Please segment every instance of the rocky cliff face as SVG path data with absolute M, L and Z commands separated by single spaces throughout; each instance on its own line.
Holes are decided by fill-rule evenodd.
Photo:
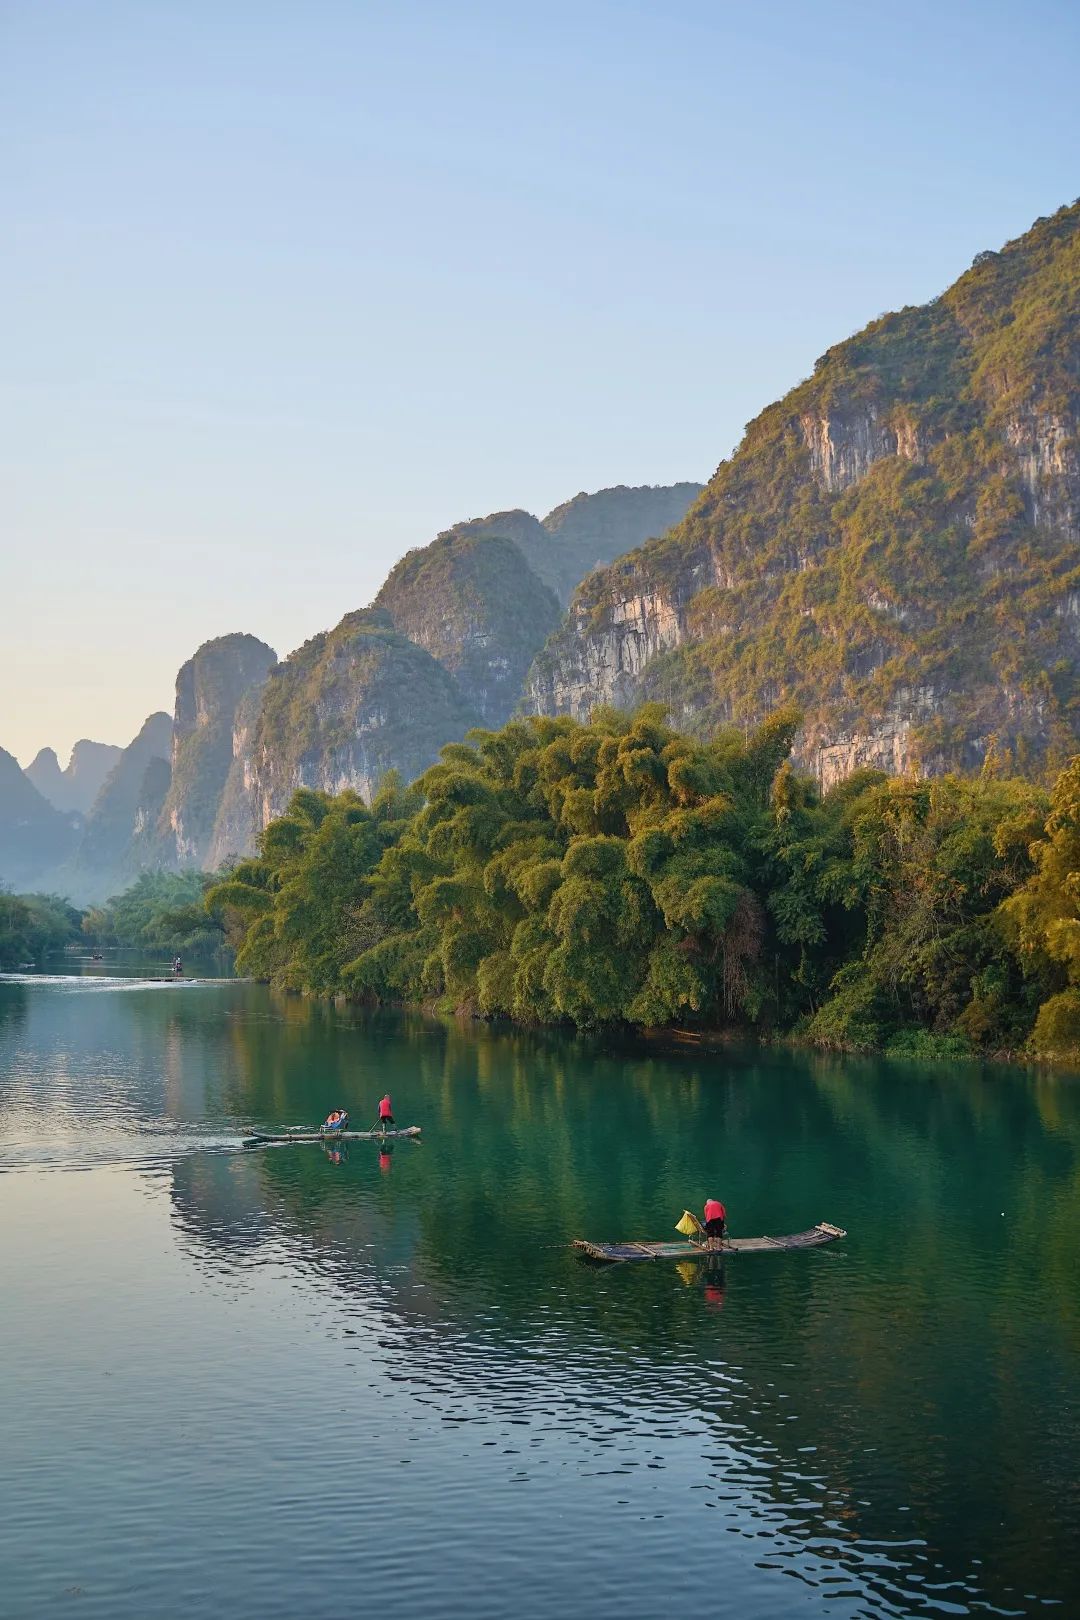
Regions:
M 469 525 L 464 530 L 447 532 L 426 548 L 409 553 L 395 566 L 373 604 L 388 613 L 395 628 L 438 661 L 455 678 L 465 700 L 487 727 L 502 726 L 517 703 L 529 665 L 560 618 L 557 598 L 536 576 L 511 538 L 478 533 Z
M 798 754 L 828 784 L 866 763 L 898 771 L 977 767 L 989 753 L 1019 769 L 1077 746 L 1080 673 L 1080 206 L 1074 204 L 996 254 L 985 254 L 940 300 L 884 318 L 823 356 L 811 378 L 751 424 L 736 455 L 721 467 L 677 529 L 588 578 L 528 676 L 525 706 L 534 712 L 586 714 L 596 703 L 662 699 L 678 721 L 702 728 L 755 722 L 782 702 L 795 701 L 806 716 Z
M 392 769 L 409 781 L 433 762 L 444 743 L 460 739 L 479 719 L 450 675 L 432 656 L 396 631 L 388 612 L 372 608 L 348 615 L 334 630 L 314 638 L 273 670 L 268 678 L 252 741 L 250 771 L 253 824 L 259 829 L 284 810 L 293 792 L 301 785 L 335 793 L 349 787 L 369 800 Z
M 259 827 L 256 812 L 254 757 L 254 738 L 262 702 L 264 685 L 250 687 L 236 707 L 233 723 L 231 745 L 231 761 L 215 819 L 211 840 L 203 864 L 206 870 L 215 871 L 253 852 Z
M 155 826 L 163 864 L 187 866 L 204 864 L 211 845 L 227 779 L 234 760 L 235 717 L 242 701 L 261 688 L 277 656 L 269 646 L 250 635 L 232 634 L 206 643 L 180 668 L 176 683 L 176 701 L 172 732 L 170 785 Z
M 119 758 L 122 751 L 120 747 L 83 739 L 74 744 L 67 767 L 61 771 L 56 753 L 50 748 L 43 748 L 27 768 L 25 774 L 43 796 L 56 808 L 65 812 L 74 811 L 84 815 L 88 812 L 110 771 Z

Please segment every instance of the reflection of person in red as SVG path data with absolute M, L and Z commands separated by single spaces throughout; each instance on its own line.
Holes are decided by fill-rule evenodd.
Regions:
M 380 1151 L 378 1162 L 381 1173 L 387 1173 L 391 1170 L 392 1164 L 392 1149 L 385 1147 Z
M 705 1302 L 712 1308 L 718 1310 L 723 1309 L 725 1294 L 725 1285 L 722 1269 L 712 1281 L 706 1284 L 703 1291 Z

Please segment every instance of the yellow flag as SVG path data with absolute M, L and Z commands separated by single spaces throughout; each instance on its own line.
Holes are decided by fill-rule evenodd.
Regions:
M 690 1211 L 685 1210 L 682 1217 L 676 1225 L 675 1229 L 688 1237 L 698 1234 L 702 1229 L 697 1219 Z

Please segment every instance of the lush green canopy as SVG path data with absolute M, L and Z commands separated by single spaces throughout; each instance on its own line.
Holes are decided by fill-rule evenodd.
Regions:
M 24 963 L 38 964 L 42 958 L 60 949 L 77 936 L 81 914 L 65 900 L 55 895 L 33 894 L 17 895 L 0 890 L 0 970 L 8 971 Z
M 727 730 L 706 742 L 678 734 L 652 704 L 631 715 L 599 710 L 589 722 L 533 717 L 449 746 L 410 791 L 391 778 L 373 805 L 303 789 L 262 836 L 260 854 L 211 887 L 206 900 L 240 944 L 239 967 L 296 990 L 390 1002 L 426 1001 L 527 1022 L 731 1025 L 798 1034 L 825 1046 L 952 1053 L 1080 1046 L 1080 763 L 1062 773 L 1052 802 L 1031 783 L 992 775 L 914 780 L 862 771 L 825 796 L 787 763 L 798 716 L 781 711 L 755 733 Z
M 142 948 L 189 952 L 217 949 L 223 944 L 223 924 L 205 908 L 204 899 L 212 878 L 197 871 L 180 872 L 144 872 L 131 887 L 98 907 L 91 907 L 82 918 L 82 931 L 97 944 L 121 944 Z

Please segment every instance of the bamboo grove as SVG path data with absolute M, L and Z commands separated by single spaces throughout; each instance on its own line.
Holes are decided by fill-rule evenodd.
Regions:
M 409 788 L 390 777 L 373 803 L 301 789 L 261 836 L 260 851 L 213 884 L 206 901 L 239 948 L 240 970 L 293 990 L 384 1003 L 425 1002 L 528 1023 L 730 1026 L 841 1049 L 930 1056 L 1012 1051 L 1061 1053 L 1080 1048 L 1080 758 L 1065 769 L 1049 792 L 1025 780 L 997 776 L 897 779 L 863 770 L 824 796 L 788 762 L 799 716 L 780 712 L 753 734 L 727 731 L 704 743 L 671 730 L 657 705 L 627 715 L 601 709 L 589 723 L 534 717 L 444 748 L 440 760 Z

